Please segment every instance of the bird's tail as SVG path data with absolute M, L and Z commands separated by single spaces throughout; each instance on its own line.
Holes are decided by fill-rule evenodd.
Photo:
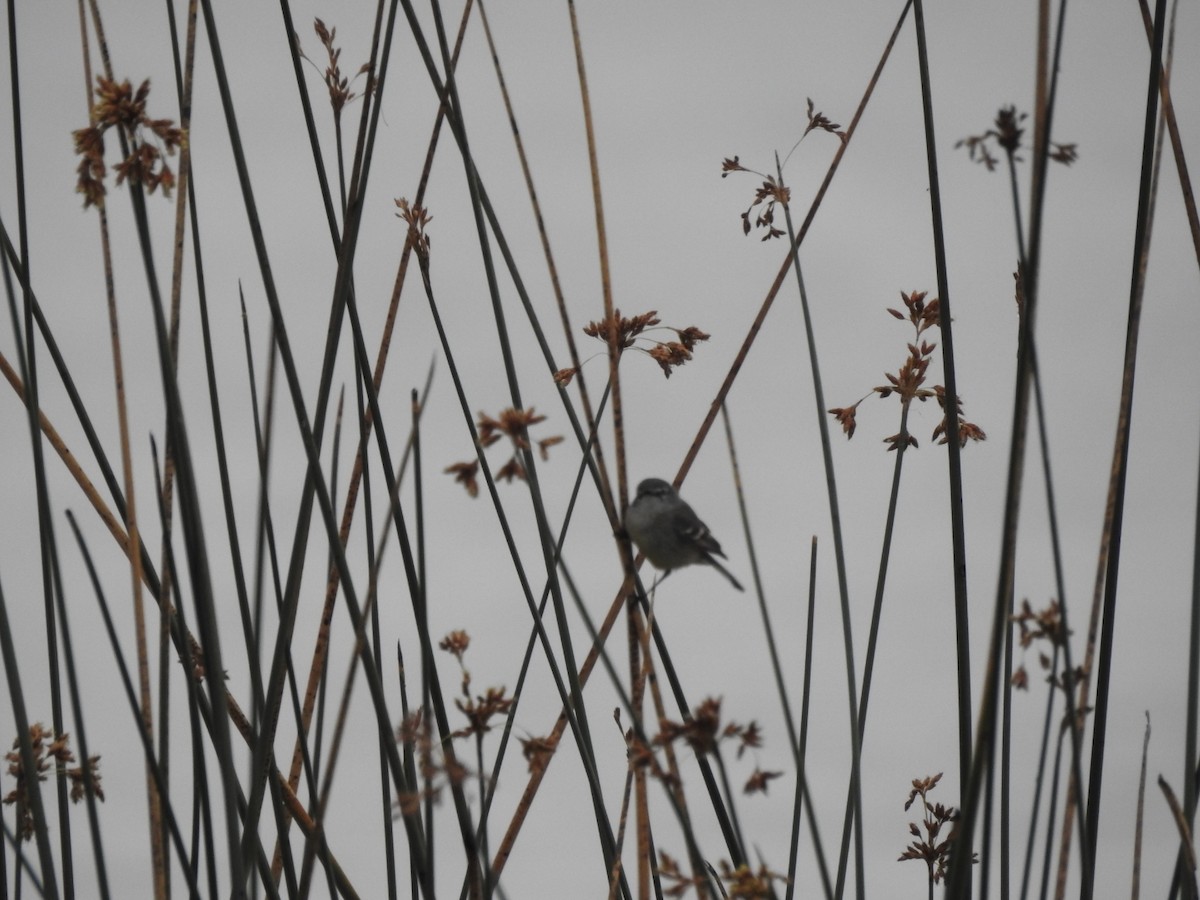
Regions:
M 706 554 L 706 561 L 724 575 L 739 592 L 744 592 L 744 588 L 740 582 L 723 566 L 716 560 L 712 554 Z

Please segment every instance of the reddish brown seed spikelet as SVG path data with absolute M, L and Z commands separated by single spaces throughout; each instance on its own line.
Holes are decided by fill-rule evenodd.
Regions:
M 1051 142 L 1051 150 L 1048 154 L 1048 158 L 1065 165 L 1069 165 L 1078 160 L 1077 144 L 1073 143 L 1068 143 L 1062 144 Z
M 544 421 L 546 416 L 535 414 L 534 409 L 523 410 L 509 408 L 502 411 L 500 420 L 502 430 L 521 449 L 529 449 L 529 444 L 527 438 L 527 431 L 530 426 Z
M 1027 691 L 1029 679 L 1027 671 L 1023 664 L 1014 671 L 1011 679 L 1011 683 L 1014 689 L 1019 690 Z
M 516 480 L 524 480 L 526 475 L 524 467 L 515 455 L 497 470 L 495 476 L 496 480 L 501 482 L 510 483 Z
M 562 443 L 565 439 L 560 435 L 545 438 L 537 441 L 537 444 L 540 458 L 545 461 L 549 459 L 549 448 L 558 444 Z
M 821 112 L 814 112 L 814 104 L 811 98 L 807 98 L 807 108 L 806 112 L 808 123 L 804 135 L 816 129 L 836 135 L 842 141 L 846 141 L 846 134 L 840 130 L 841 126 L 833 122 Z
M 787 209 L 790 201 L 790 190 L 782 180 L 782 176 L 768 175 L 742 165 L 738 156 L 723 159 L 721 175 L 722 179 L 735 172 L 745 172 L 756 176 L 762 180 L 749 207 L 740 216 L 744 235 L 749 235 L 754 228 L 763 229 L 762 241 L 783 237 L 788 232 L 774 225 L 777 204 Z M 816 110 L 812 100 L 808 97 L 805 116 L 807 121 L 805 128 L 793 150 L 813 131 L 822 131 L 835 135 L 843 144 L 847 138 L 841 127 L 823 113 Z M 756 207 L 761 208 L 751 222 Z M 786 166 L 790 152 L 781 165 Z
M 1023 124 L 1028 117 L 1027 113 L 1017 111 L 1016 106 L 1008 105 L 998 110 L 992 127 L 982 134 L 969 136 L 956 142 L 955 148 L 965 147 L 971 160 L 983 165 L 990 171 L 994 171 L 999 163 L 998 157 L 992 153 L 990 148 L 993 144 L 1006 155 L 1012 165 L 1024 161 L 1021 155 L 1025 131 Z M 1047 150 L 1047 159 L 1069 166 L 1078 158 L 1077 145 L 1073 143 L 1058 143 L 1051 141 Z
M 763 738 L 761 729 L 756 721 L 752 720 L 744 727 L 740 727 L 732 734 L 740 738 L 737 754 L 739 759 L 747 749 L 757 749 L 762 747 Z
M 740 165 L 739 156 L 735 156 L 731 159 L 726 157 L 722 162 L 722 172 L 721 177 L 725 179 L 731 172 L 749 171 Z
M 744 786 L 744 794 L 760 793 L 767 794 L 770 781 L 777 778 L 782 777 L 783 773 L 778 771 L 766 771 L 756 768 Z
M 682 343 L 676 342 L 661 343 L 646 351 L 659 365 L 665 376 L 669 378 L 674 368 L 681 366 L 692 358 L 692 354 Z
M 597 338 L 607 343 L 615 343 L 621 350 L 632 346 L 635 338 L 648 328 L 659 324 L 660 320 L 654 310 L 629 318 L 622 317 L 619 309 L 614 309 L 612 315 L 604 319 L 591 322 L 582 329 L 586 335 Z
M 906 410 L 914 400 L 923 402 L 932 397 L 937 400 L 944 414 L 940 422 L 933 430 L 932 439 L 944 444 L 947 440 L 946 391 L 943 385 L 925 386 L 937 346 L 935 342 L 921 338 L 921 334 L 940 325 L 940 302 L 938 298 L 929 299 L 926 291 L 901 292 L 903 309 L 887 308 L 887 312 L 895 319 L 909 322 L 915 333 L 915 339 L 906 343 L 907 356 L 897 372 L 885 372 L 885 382 L 872 388 L 873 393 L 884 399 L 896 396 Z M 955 410 L 958 414 L 958 436 L 961 447 L 969 442 L 986 440 L 986 434 L 981 427 L 962 418 L 962 400 L 956 400 Z M 841 425 L 848 438 L 854 435 L 859 401 L 852 406 L 831 408 L 827 410 Z M 918 447 L 917 441 L 906 429 L 883 439 L 889 451 Z
M 1019 641 L 1021 648 L 1029 648 L 1036 640 L 1044 640 L 1052 646 L 1063 646 L 1069 634 L 1062 626 L 1061 608 L 1057 600 L 1052 600 L 1043 609 L 1034 611 L 1027 600 L 1023 598 L 1020 611 L 1011 617 L 1011 621 L 1018 626 Z
M 444 469 L 444 473 L 455 475 L 455 481 L 463 484 L 471 498 L 477 497 L 479 490 L 477 476 L 479 465 L 478 460 L 453 463 Z
M 745 862 L 735 868 L 723 859 L 720 864 L 721 878 L 725 885 L 725 890 L 729 900 L 762 900 L 774 896 L 773 882 L 787 883 L 786 877 L 769 869 L 765 864 L 761 864 L 757 870 L 752 870 Z
M 905 804 L 905 810 L 909 809 L 916 799 L 920 798 L 924 815 L 921 824 L 909 822 L 909 834 L 915 838 L 901 854 L 897 861 L 920 860 L 926 862 L 930 884 L 936 884 L 945 877 L 946 869 L 957 833 L 958 812 L 955 808 L 929 802 L 928 794 L 936 787 L 942 776 L 938 775 L 912 780 L 912 788 Z M 949 833 L 942 838 L 943 828 Z M 977 860 L 973 854 L 973 862 Z
M 319 17 L 314 20 L 314 30 L 326 52 L 327 64 L 323 72 L 323 79 L 329 92 L 330 103 L 336 119 L 338 119 L 345 105 L 357 98 L 358 94 L 352 90 L 352 84 L 359 76 L 369 75 L 370 65 L 362 64 L 351 80 L 343 75 L 340 68 L 340 57 L 341 49 L 335 45 L 336 28 L 329 29 Z M 365 93 L 369 93 L 373 88 L 372 80 L 368 77 Z M 301 57 L 311 62 L 300 50 Z
M 790 199 L 790 189 L 776 181 L 773 176 L 767 176 L 755 193 L 754 199 L 750 207 L 742 214 L 743 226 L 743 233 L 748 235 L 751 230 L 750 215 L 756 206 L 762 205 L 762 209 L 755 218 L 754 227 L 768 229 L 760 240 L 765 241 L 783 236 L 786 232 L 774 226 L 776 203 L 786 208 Z
M 721 699 L 710 697 L 704 700 L 693 712 L 691 717 L 688 721 L 680 723 L 664 719 L 660 724 L 660 734 L 654 739 L 654 743 L 661 746 L 682 738 L 698 753 L 707 753 L 715 750 L 718 740 L 726 735 L 722 734 L 720 722 L 720 713 Z
M 65 775 L 71 784 L 70 795 L 72 802 L 79 802 L 90 788 L 94 796 L 103 801 L 105 796 L 100 783 L 99 756 L 95 755 L 88 758 L 85 768 L 73 766 L 75 758 L 69 746 L 69 735 L 65 733 L 56 736 L 52 729 L 45 728 L 39 721 L 29 726 L 29 739 L 32 751 L 34 770 L 32 774 L 26 773 L 19 749 L 19 739 L 14 739 L 11 751 L 6 754 L 7 774 L 14 779 L 14 787 L 3 797 L 3 804 L 15 806 L 16 832 L 18 840 L 32 841 L 36 828 L 29 802 L 34 782 L 44 782 L 52 772 Z
M 410 242 L 421 260 L 428 260 L 430 238 L 426 229 L 432 218 L 427 209 L 419 205 L 411 205 L 406 198 L 402 197 L 394 201 L 399 210 L 396 215 L 406 222 L 408 226 L 406 240 Z
M 853 437 L 857 425 L 856 420 L 856 414 L 858 405 L 857 403 L 852 406 L 844 408 L 832 408 L 826 411 L 834 417 L 841 424 L 842 428 L 848 439 Z
M 532 449 L 528 432 L 529 428 L 544 421 L 546 417 L 538 414 L 532 409 L 506 408 L 496 418 L 480 410 L 476 424 L 478 444 L 483 448 L 489 447 L 506 437 L 512 445 L 513 454 L 495 473 L 494 479 L 508 483 L 526 478 L 526 468 L 520 457 L 521 452 Z M 454 474 L 457 480 L 463 482 L 472 498 L 478 495 L 477 473 L 479 465 L 477 460 L 471 463 L 463 462 L 453 464 L 445 469 L 446 474 Z M 537 439 L 538 452 L 542 459 L 548 459 L 548 449 L 564 440 L 560 435 Z
M 903 433 L 897 433 L 882 439 L 888 446 L 888 453 L 903 448 L 919 446 L 917 440 L 911 434 Z
M 663 890 L 663 896 L 677 898 L 685 896 L 689 891 L 703 883 L 704 879 L 702 875 L 688 876 L 680 867 L 678 861 L 664 851 L 660 851 L 660 857 L 657 867 L 658 876 L 666 885 Z
M 531 737 L 527 739 L 519 739 L 523 755 L 527 762 L 530 774 L 536 774 L 544 772 L 555 751 L 557 742 L 553 737 Z
M 439 648 L 451 654 L 457 658 L 461 664 L 464 654 L 468 648 L 470 643 L 470 639 L 468 633 L 464 630 L 453 630 L 445 636 L 439 643 Z
M 503 436 L 509 438 L 518 449 L 530 449 L 527 434 L 528 428 L 545 420 L 545 416 L 537 415 L 533 409 L 521 410 L 509 407 L 503 410 L 496 419 L 483 412 L 479 412 L 477 425 L 480 441 L 483 446 L 490 446 Z
M 697 343 L 709 340 L 710 335 L 693 326 L 683 329 L 674 329 L 679 337 L 680 341 L 688 351 L 692 351 Z
M 456 707 L 468 718 L 469 726 L 465 731 L 455 733 L 462 735 L 475 735 L 485 733 L 491 729 L 491 720 L 494 716 L 506 714 L 515 701 L 506 695 L 504 687 L 489 687 L 483 695 L 478 695 L 473 699 L 455 699 Z
M 1017 113 L 1015 106 L 1010 105 L 1001 108 L 995 119 L 995 126 L 992 132 L 999 146 L 1007 152 L 1015 155 L 1020 148 L 1024 131 L 1021 125 L 1027 118 L 1027 113 Z

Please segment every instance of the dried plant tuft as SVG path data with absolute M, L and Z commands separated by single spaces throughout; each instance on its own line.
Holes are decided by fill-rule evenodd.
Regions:
M 922 860 L 927 864 L 929 881 L 932 886 L 943 880 L 957 833 L 958 812 L 955 808 L 928 801 L 928 794 L 935 788 L 942 777 L 942 772 L 933 776 L 912 780 L 912 788 L 904 807 L 906 811 L 920 798 L 924 814 L 921 824 L 912 821 L 909 825 L 909 832 L 915 839 L 899 857 L 897 861 Z M 973 862 L 977 862 L 977 856 L 973 856 Z M 947 833 L 942 836 L 944 828 Z
M 1025 161 L 1020 153 L 1023 148 L 1024 129 L 1023 124 L 1028 117 L 1027 113 L 1017 111 L 1016 106 L 1010 105 L 1001 108 L 997 114 L 992 128 L 981 134 L 969 136 L 956 142 L 955 148 L 966 148 L 970 159 L 983 165 L 990 171 L 995 171 L 1000 159 L 991 151 L 992 144 L 1006 155 L 1011 165 Z M 1073 143 L 1059 143 L 1051 141 L 1047 150 L 1048 159 L 1068 166 L 1078 159 L 1077 145 Z
M 528 433 L 531 426 L 545 422 L 545 416 L 537 414 L 532 408 L 525 410 L 506 408 L 495 418 L 481 411 L 478 415 L 477 427 L 478 441 L 481 448 L 487 448 L 507 437 L 513 449 L 512 456 L 494 473 L 497 481 L 525 480 L 527 472 L 520 458 L 522 452 L 531 450 L 531 441 Z M 444 473 L 454 475 L 456 482 L 462 483 L 472 498 L 478 496 L 478 478 L 479 460 L 453 462 L 444 469 Z M 550 448 L 564 441 L 560 434 L 536 440 L 539 456 L 544 460 L 548 459 Z
M 943 411 L 943 417 L 933 431 L 931 438 L 943 444 L 947 441 L 945 434 L 947 425 L 946 412 L 947 398 L 944 385 L 926 386 L 927 372 L 937 345 L 921 338 L 925 332 L 939 325 L 940 305 L 938 298 L 927 300 L 927 291 L 913 291 L 908 293 L 900 292 L 905 309 L 888 308 L 887 312 L 896 319 L 909 322 L 914 330 L 914 340 L 906 344 L 908 355 L 896 373 L 885 372 L 886 383 L 871 390 L 881 398 L 898 397 L 905 412 L 914 400 L 922 402 L 934 397 Z M 848 439 L 854 435 L 857 426 L 856 413 L 865 397 L 846 407 L 834 407 L 827 410 L 840 424 Z M 962 418 L 962 398 L 955 398 L 955 409 L 958 414 L 960 447 L 970 442 L 986 440 L 986 434 L 981 427 Z M 889 451 L 918 447 L 918 441 L 907 431 L 906 418 L 902 413 L 902 430 L 883 439 Z
M 664 372 L 664 376 L 669 378 L 675 369 L 692 359 L 692 352 L 697 344 L 708 340 L 711 336 L 693 325 L 682 329 L 663 325 L 663 329 L 673 331 L 679 340 L 660 341 L 644 336 L 645 332 L 662 324 L 655 310 L 628 318 L 621 315 L 620 310 L 615 310 L 611 316 L 590 323 L 582 329 L 587 336 L 595 338 L 607 344 L 616 344 L 619 353 L 631 348 L 640 350 L 656 361 Z M 559 385 L 566 385 L 576 374 L 577 369 L 564 369 L 555 373 L 554 378 Z M 639 338 L 652 344 L 648 348 L 636 344 Z
M 370 72 L 370 65 L 365 63 L 356 71 L 353 77 L 347 78 L 340 69 L 340 57 L 341 49 L 336 44 L 336 28 L 328 28 L 320 17 L 314 19 L 314 30 L 326 52 L 327 62 L 324 70 L 303 52 L 298 35 L 293 34 L 293 39 L 300 57 L 322 72 L 322 78 L 328 89 L 331 107 L 336 121 L 340 121 L 341 114 L 345 106 L 363 95 L 369 95 L 375 88 Z M 361 96 L 353 90 L 353 85 L 358 79 L 365 76 L 368 80 Z
M 90 789 L 95 797 L 102 801 L 106 798 L 100 784 L 99 755 L 88 756 L 86 767 L 72 766 L 77 761 L 69 747 L 69 734 L 55 735 L 52 729 L 47 729 L 40 722 L 30 725 L 29 732 L 35 770 L 32 779 L 25 770 L 19 750 L 19 739 L 14 739 L 11 751 L 4 756 L 8 763 L 7 774 L 15 780 L 15 786 L 4 796 L 3 805 L 15 806 L 17 840 L 30 841 L 35 834 L 35 824 L 29 800 L 34 781 L 45 782 L 52 771 L 57 775 L 65 776 L 71 783 L 70 798 L 73 803 L 79 802 Z
M 168 198 L 175 183 L 175 175 L 165 160 L 182 145 L 183 135 L 170 119 L 151 119 L 145 111 L 150 89 L 150 79 L 144 80 L 135 92 L 129 80 L 117 81 L 97 76 L 96 95 L 92 106 L 89 126 L 73 132 L 75 152 L 81 157 L 77 170 L 76 191 L 84 195 L 84 208 L 103 205 L 107 190 L 103 181 L 107 173 L 104 155 L 106 132 L 115 129 L 129 149 L 125 158 L 115 165 L 117 185 L 125 181 L 144 185 L 150 194 L 160 187 Z

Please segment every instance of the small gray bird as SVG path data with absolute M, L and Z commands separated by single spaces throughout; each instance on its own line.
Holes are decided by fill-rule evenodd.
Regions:
M 625 530 L 647 559 L 657 568 L 664 571 L 663 579 L 673 570 L 688 565 L 700 563 L 711 565 L 723 574 L 737 590 L 744 591 L 743 586 L 714 557 L 726 558 L 720 546 L 708 529 L 670 483 L 659 478 L 647 478 L 638 485 L 636 498 L 628 508 L 625 519 Z

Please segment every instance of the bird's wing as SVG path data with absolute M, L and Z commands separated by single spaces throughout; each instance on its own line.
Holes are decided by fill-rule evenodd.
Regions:
M 675 516 L 675 524 L 679 533 L 685 536 L 687 540 L 703 552 L 721 557 L 725 556 L 718 541 L 712 535 L 708 527 L 688 508 L 678 510 Z

